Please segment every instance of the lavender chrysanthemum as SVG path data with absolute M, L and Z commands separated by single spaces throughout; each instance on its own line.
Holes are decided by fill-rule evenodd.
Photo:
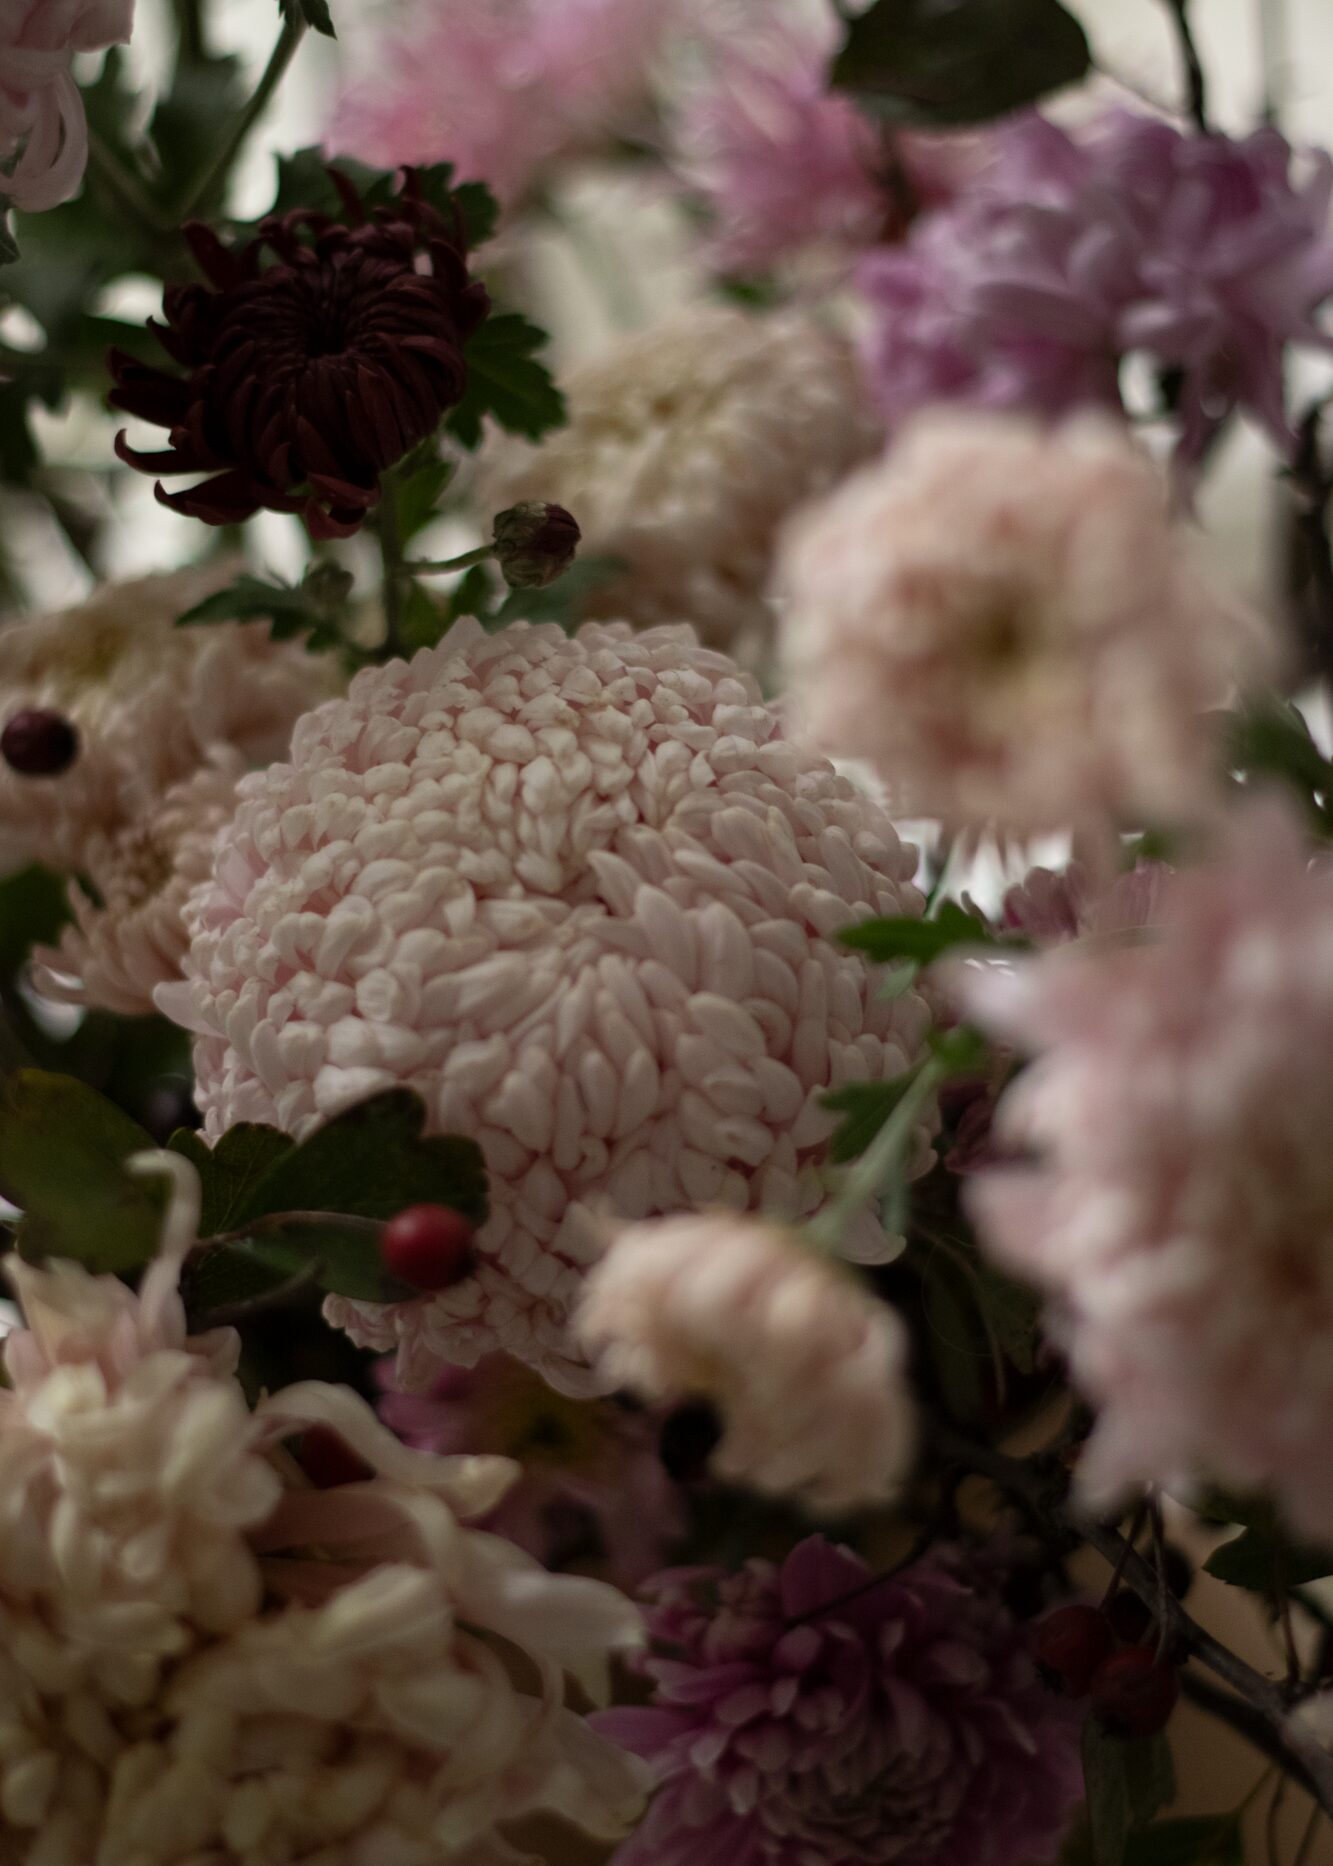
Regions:
M 947 1866 L 1020 1866 L 1051 1858 L 1082 1788 L 1076 1717 L 1038 1680 L 1020 1631 L 983 1569 L 942 1550 L 872 1587 L 866 1564 L 848 1550 L 812 1536 L 778 1566 L 756 1559 L 735 1575 L 708 1568 L 667 1572 L 654 1585 L 649 1634 L 663 1656 L 643 1661 L 657 1688 L 652 1705 L 603 1712 L 597 1728 L 655 1765 L 660 1787 L 646 1820 L 616 1855 L 616 1866 Z

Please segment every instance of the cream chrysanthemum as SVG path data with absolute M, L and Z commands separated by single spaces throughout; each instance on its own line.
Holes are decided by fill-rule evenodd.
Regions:
M 231 747 L 245 764 L 265 763 L 285 753 L 295 718 L 337 688 L 337 674 L 327 657 L 313 657 L 297 644 L 272 642 L 265 621 L 176 628 L 176 618 L 233 577 L 235 564 L 221 564 L 104 586 L 83 604 L 55 615 L 34 617 L 0 629 L 0 724 L 22 711 L 47 708 L 66 717 L 78 731 L 78 756 L 60 776 L 24 777 L 0 760 L 0 873 L 36 860 L 70 873 L 84 869 L 91 841 L 118 833 L 149 810 L 168 788 L 202 768 L 215 747 Z
M 705 1397 L 720 1406 L 725 1430 L 710 1462 L 718 1475 L 764 1491 L 801 1497 L 813 1510 L 832 1514 L 885 1502 L 898 1490 L 911 1458 L 915 1434 L 914 1409 L 906 1379 L 908 1337 L 898 1315 L 788 1228 L 760 1219 L 715 1211 L 649 1221 L 620 1231 L 589 1276 L 577 1317 L 578 1331 L 612 1381 L 656 1402 Z
M 194 1224 L 176 1206 L 168 1245 L 136 1294 L 70 1263 L 12 1269 L 28 1326 L 5 1349 L 11 1387 L 0 1401 L 0 1855 L 14 1866 L 69 1866 L 94 1860 L 148 1866 L 373 1866 L 435 1866 L 440 1858 L 508 1859 L 496 1826 L 537 1808 L 559 1813 L 606 1837 L 622 1832 L 641 1799 L 637 1768 L 564 1706 L 564 1672 L 599 1693 L 611 1652 L 637 1642 L 637 1616 L 629 1602 L 602 1583 L 550 1576 L 512 1546 L 462 1524 L 495 1503 L 515 1470 L 505 1459 L 436 1458 L 399 1445 L 352 1392 L 310 1381 L 278 1392 L 250 1412 L 233 1373 L 240 1344 L 230 1329 L 190 1339 L 175 1282 Z M 374 1473 L 364 1481 L 313 1491 L 280 1442 L 312 1426 L 335 1430 Z M 499 1655 L 494 1641 L 522 1655 L 523 1683 Z
M 813 752 L 789 741 L 751 678 L 684 629 L 513 627 L 492 637 L 470 620 L 411 662 L 370 670 L 296 728 L 292 762 L 242 780 L 237 818 L 219 840 L 215 882 L 194 897 L 186 983 L 159 991 L 161 1007 L 194 1030 L 197 1095 L 212 1137 L 239 1120 L 269 1121 L 299 1135 L 365 1094 L 401 1083 L 423 1095 L 433 1130 L 475 1136 L 493 1179 L 474 1275 L 433 1298 L 387 1307 L 335 1302 L 334 1317 L 368 1345 L 399 1348 L 402 1378 L 422 1384 L 438 1365 L 503 1347 L 570 1391 L 596 1385 L 567 1330 L 569 1312 L 597 1244 L 591 1209 L 606 1204 L 627 1220 L 711 1204 L 801 1217 L 821 1204 L 827 1089 L 854 1079 L 891 1079 L 911 1063 L 923 1039 L 928 1013 L 914 993 L 887 1002 L 862 958 L 837 943 L 838 930 L 867 914 L 919 912 L 912 861 L 885 814 Z M 871 1217 L 848 1234 L 851 1251 L 870 1259 L 892 1248 Z
M 570 422 L 536 449 L 508 440 L 498 443 L 481 476 L 477 497 L 487 514 L 526 499 L 554 500 L 572 511 L 583 531 L 583 552 L 621 557 L 628 569 L 592 593 L 588 612 L 649 626 L 688 617 L 705 640 L 751 662 L 763 654 L 773 632 L 766 595 L 776 532 L 791 509 L 825 490 L 878 445 L 883 432 L 868 413 L 852 347 L 806 314 L 755 315 L 713 304 L 691 308 L 621 342 L 607 355 L 571 373 L 568 383 Z
M 74 922 L 64 929 L 58 946 L 34 949 L 31 981 L 42 995 L 54 1001 L 86 1005 L 132 1016 L 152 1013 L 155 987 L 179 978 L 189 939 L 182 911 L 193 888 L 211 874 L 213 842 L 235 810 L 239 761 L 223 760 L 170 787 L 144 817 L 113 834 L 97 833 L 87 841 L 82 871 L 95 892 L 91 895 L 78 879 L 68 885 Z

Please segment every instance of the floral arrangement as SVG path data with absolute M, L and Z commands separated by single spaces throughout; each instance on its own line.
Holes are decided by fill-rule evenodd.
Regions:
M 7 1289 L 0 1410 L 0 1861 L 17 1866 L 479 1866 L 587 1856 L 637 1866 L 1241 1866 L 1265 1806 L 1269 1866 L 1306 1866 L 1333 1798 L 1333 1050 L 1333 451 L 1319 361 L 1333 346 L 1333 159 L 1287 142 L 1277 105 L 1223 128 L 1187 0 L 1159 0 L 1176 61 L 1131 91 L 1063 1 L 401 0 L 365 20 L 318 0 L 280 0 L 269 61 L 251 79 L 203 1 L 0 0 L 0 1169 Z M 1280 563 L 1223 575 L 1205 525 L 1218 461 L 1243 427 L 1271 485 Z M 324 100 L 320 144 L 278 154 L 270 204 L 247 218 L 244 175 L 283 82 Z M 653 264 L 580 218 L 597 189 L 631 222 L 667 219 L 690 284 L 645 315 Z M 1176 1763 L 1186 1715 L 1240 1746 L 1232 1798 L 1200 1812 Z M 575 330 L 543 259 L 555 244 L 620 326 Z

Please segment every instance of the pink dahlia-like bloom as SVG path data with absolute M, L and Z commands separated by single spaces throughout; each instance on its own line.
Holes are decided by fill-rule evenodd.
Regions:
M 717 1475 L 763 1491 L 798 1496 L 817 1512 L 834 1514 L 886 1501 L 897 1491 L 911 1462 L 915 1438 L 914 1408 L 907 1385 L 908 1336 L 895 1312 L 793 1231 L 762 1219 L 714 1211 L 634 1224 L 619 1232 L 588 1277 L 577 1319 L 579 1333 L 611 1381 L 656 1402 L 704 1397 L 719 1406 L 725 1431 L 710 1460 Z
M 643 1797 L 635 1768 L 566 1705 L 566 1673 L 604 1697 L 610 1655 L 639 1643 L 638 1615 L 627 1600 L 598 1581 L 547 1575 L 515 1548 L 466 1524 L 493 1506 L 513 1473 L 504 1459 L 434 1458 L 401 1446 L 351 1391 L 306 1381 L 265 1397 L 251 1412 L 235 1373 L 241 1343 L 231 1329 L 190 1337 L 176 1282 L 198 1218 L 198 1180 L 177 1155 L 152 1155 L 131 1164 L 171 1172 L 178 1183 L 162 1250 L 137 1291 L 71 1264 L 8 1264 L 27 1324 L 5 1343 L 6 1386 L 0 1401 L 0 1858 L 30 1866 L 118 1860 L 161 1866 L 208 1860 L 243 1866 L 431 1865 L 443 1856 L 507 1860 L 499 1826 L 537 1808 L 553 1811 L 609 1839 L 625 1831 Z M 282 1443 L 314 1427 L 336 1433 L 369 1471 L 364 1481 L 312 1490 Z M 520 1656 L 512 1671 L 497 1655 L 497 1645 Z
M 572 1400 L 554 1391 L 537 1373 L 505 1354 L 491 1354 L 469 1369 L 447 1368 L 425 1394 L 400 1390 L 389 1360 L 376 1364 L 383 1394 L 378 1407 L 380 1417 L 409 1445 L 441 1455 L 490 1454 L 514 1459 L 521 1473 L 482 1525 L 524 1549 L 549 1568 L 575 1562 L 628 1589 L 663 1565 L 686 1526 L 682 1491 L 669 1479 L 657 1451 L 661 1418 L 610 1399 Z
M 812 1536 L 778 1565 L 755 1559 L 737 1574 L 706 1567 L 663 1574 L 654 1586 L 649 1632 L 662 1655 L 642 1662 L 657 1688 L 652 1705 L 603 1712 L 597 1727 L 652 1764 L 660 1786 L 647 1816 L 615 1858 L 618 1866 L 867 1866 L 1026 1866 L 1051 1859 L 1083 1790 L 1076 1715 L 1038 1680 L 1020 1628 L 998 1597 L 986 1569 L 943 1549 L 874 1585 L 866 1564 L 849 1550 Z
M 608 142 L 617 127 L 625 127 L 646 97 L 649 64 L 679 8 L 678 0 L 424 0 L 380 50 L 381 69 L 372 80 L 354 86 L 338 103 L 326 134 L 330 149 L 390 167 L 448 160 L 462 179 L 484 180 L 506 206 L 520 200 L 554 159 Z
M 159 989 L 158 1004 L 195 1031 L 196 1091 L 211 1137 L 240 1120 L 271 1122 L 297 1135 L 373 1091 L 401 1083 L 424 1097 L 432 1131 L 474 1136 L 491 1172 L 491 1216 L 479 1234 L 475 1274 L 436 1296 L 386 1307 L 335 1301 L 329 1312 L 367 1346 L 399 1348 L 403 1382 L 426 1385 L 441 1368 L 502 1346 L 568 1390 L 589 1388 L 590 1371 L 565 1326 L 588 1264 L 599 1254 L 593 1210 L 606 1205 L 628 1221 L 708 1203 L 802 1217 L 823 1202 L 821 1159 L 834 1120 L 820 1100 L 832 1085 L 898 1076 L 918 1053 L 929 1016 L 919 996 L 884 1001 L 871 968 L 837 942 L 838 930 L 867 914 L 920 912 L 913 862 L 884 813 L 785 731 L 753 680 L 685 628 L 513 626 L 493 636 L 469 619 L 415 659 L 361 672 L 345 698 L 314 710 L 295 728 L 291 761 L 242 779 L 237 817 L 219 840 L 213 882 L 193 897 L 186 983 Z M 849 1251 L 875 1259 L 893 1248 L 870 1215 L 848 1238 Z
M 78 188 L 88 160 L 88 131 L 82 98 L 71 72 L 72 55 L 130 41 L 135 0 L 0 0 L 0 165 L 0 200 L 28 213 L 48 209 L 69 198 Z
M 1300 830 L 1276 804 L 1249 809 L 1232 829 L 1221 859 L 1163 882 L 1151 939 L 1115 945 L 1078 943 L 1003 971 L 968 966 L 957 977 L 961 1003 L 987 1028 L 1037 1057 L 1002 1100 L 999 1135 L 1031 1160 L 974 1180 L 971 1204 L 984 1239 L 1006 1264 L 1049 1291 L 1075 1378 L 1102 1411 L 1079 1475 L 1097 1500 L 1136 1480 L 1214 1481 L 1235 1489 L 1273 1489 L 1300 1530 L 1320 1537 L 1333 1533 L 1333 1487 L 1326 1447 L 1333 1414 L 1333 1285 L 1329 1270 L 1333 1199 L 1325 1121 L 1333 1086 L 1333 873 L 1311 871 Z
M 1249 673 L 1264 659 L 1256 626 L 1222 602 L 1199 576 L 1171 522 L 1164 478 L 1117 422 L 1088 413 L 1053 431 L 1018 417 L 947 412 L 921 418 L 880 462 L 863 469 L 790 526 L 779 574 L 786 597 L 781 636 L 794 703 L 823 746 L 874 765 L 898 810 L 966 826 L 995 821 L 1017 835 L 1117 818 L 1177 818 L 1203 809 L 1212 797 L 1215 751 L 1205 712 L 1225 699 L 1231 678 Z

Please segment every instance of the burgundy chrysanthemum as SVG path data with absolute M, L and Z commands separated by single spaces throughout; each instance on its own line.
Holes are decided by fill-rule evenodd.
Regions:
M 156 488 L 162 504 L 215 525 L 238 522 L 263 509 L 300 514 L 315 539 L 354 533 L 379 497 L 379 476 L 433 430 L 466 389 L 465 341 L 489 310 L 485 288 L 469 278 L 461 236 L 439 213 L 415 196 L 410 172 L 403 193 L 369 217 L 350 182 L 330 170 L 345 205 L 343 221 L 305 208 L 266 219 L 251 240 L 230 248 L 202 223 L 188 224 L 184 235 L 207 282 L 168 287 L 164 297 L 165 325 L 149 324 L 183 374 L 143 364 L 120 350 L 111 351 L 112 405 L 169 430 L 170 447 L 161 453 L 138 453 L 117 436 L 117 453 L 130 464 L 149 473 L 205 472 L 214 476 L 175 494 Z

